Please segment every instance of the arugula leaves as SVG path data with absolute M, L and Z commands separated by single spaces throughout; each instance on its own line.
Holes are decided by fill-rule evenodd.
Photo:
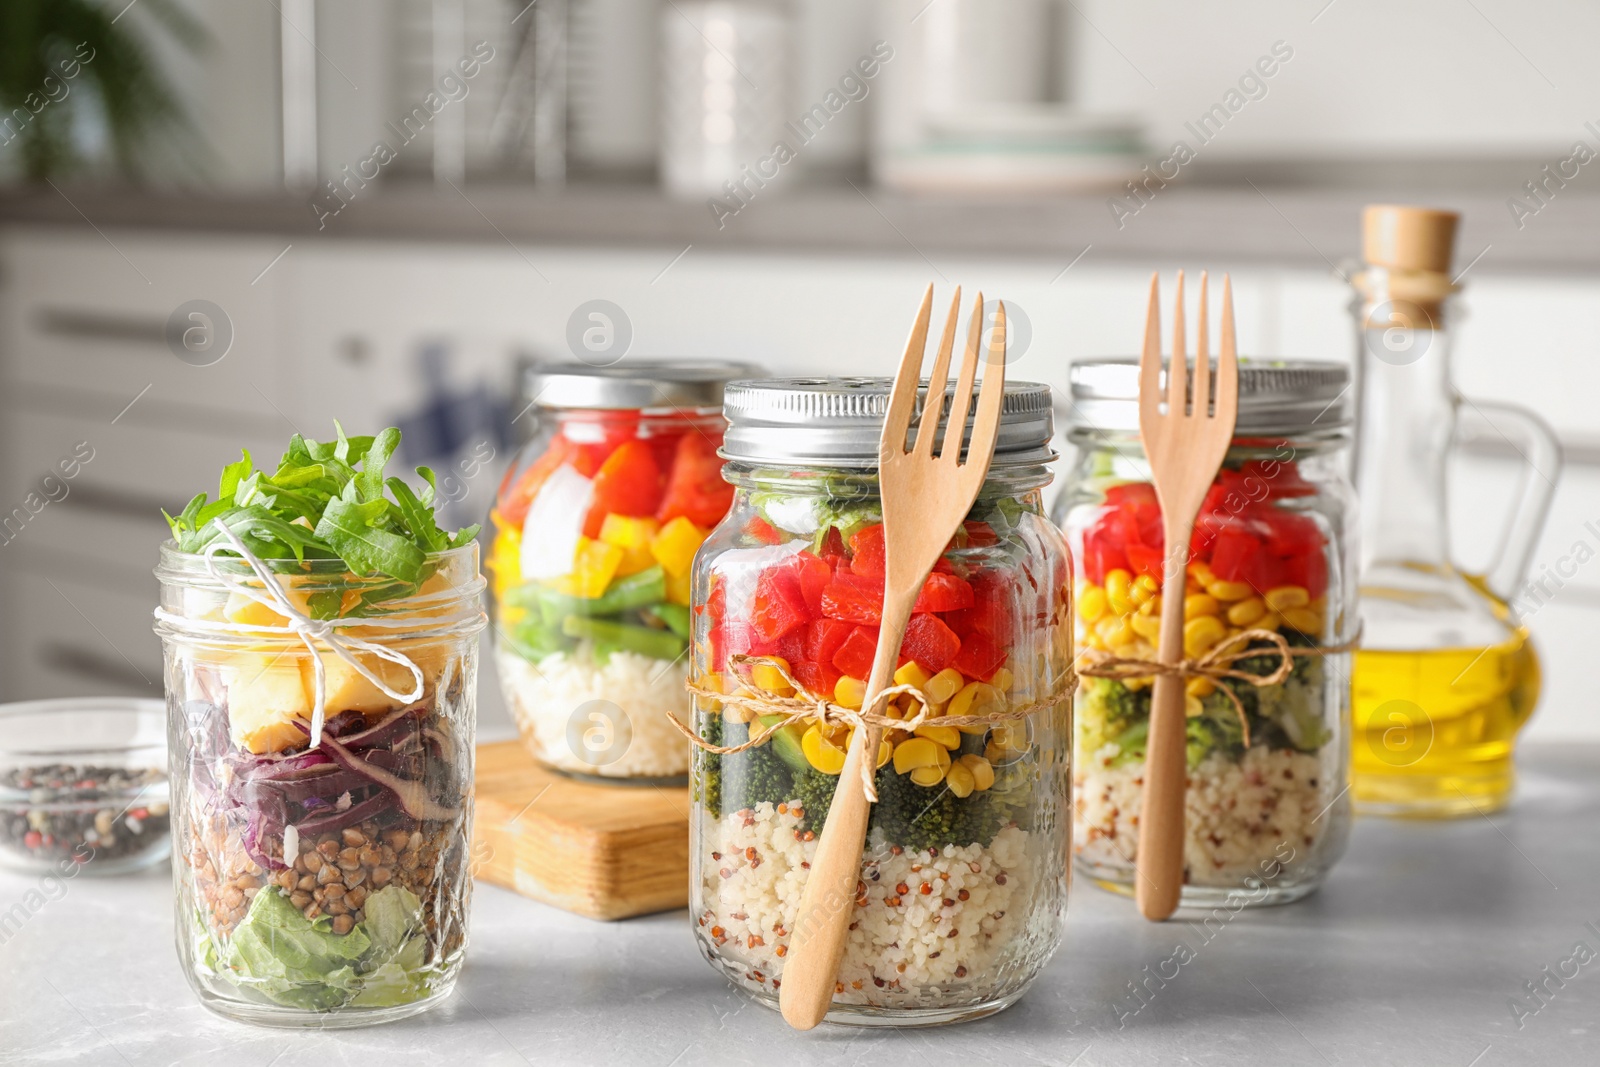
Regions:
M 388 576 L 397 582 L 362 597 L 366 603 L 408 595 L 434 571 L 426 556 L 466 545 L 481 528 L 476 524 L 449 535 L 438 527 L 435 514 L 436 488 L 434 472 L 424 467 L 416 471 L 426 484 L 420 494 L 399 477 L 385 477 L 384 470 L 400 444 L 401 432 L 392 426 L 375 436 L 348 437 L 336 421 L 337 440 L 319 443 L 294 434 L 274 473 L 255 469 L 249 451 L 223 469 L 215 501 L 200 492 L 175 517 L 163 511 L 180 551 L 198 554 L 222 537 L 215 524 L 218 519 L 254 553 L 265 559 L 341 559 L 358 576 Z M 325 604 L 312 603 L 319 618 L 338 614 L 337 596 Z

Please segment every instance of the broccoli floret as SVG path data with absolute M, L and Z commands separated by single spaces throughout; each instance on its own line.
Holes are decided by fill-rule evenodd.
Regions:
M 790 799 L 793 791 L 792 775 L 788 767 L 774 751 L 770 742 L 737 754 L 722 756 L 708 754 L 708 758 L 716 764 L 720 781 L 720 790 L 718 814 L 752 807 L 764 801 L 776 804 Z M 749 725 L 725 722 L 718 717 L 720 741 L 713 742 L 724 745 L 737 745 L 749 740 Z
M 838 775 L 830 775 L 811 768 L 795 773 L 792 800 L 797 802 L 805 813 L 805 825 L 819 833 L 831 808 L 831 804 L 840 779 Z
M 722 783 L 721 757 L 695 746 L 693 750 L 691 774 L 692 796 L 714 817 L 721 817 Z M 723 745 L 723 721 L 720 714 L 701 714 L 697 717 L 698 735 L 710 744 Z
M 873 824 L 882 830 L 888 842 L 916 850 L 939 848 L 948 845 L 990 844 L 1000 829 L 1010 822 L 1027 797 L 1025 777 L 1019 772 L 1014 780 L 998 781 L 992 790 L 975 792 L 964 798 L 958 797 L 944 785 L 922 787 L 887 766 L 879 770 L 876 780 L 879 799 L 872 812 Z

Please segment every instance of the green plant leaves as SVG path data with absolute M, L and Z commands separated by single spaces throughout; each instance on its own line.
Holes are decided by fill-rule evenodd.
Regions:
M 181 552 L 200 553 L 223 537 L 216 525 L 218 519 L 258 557 L 276 559 L 342 559 L 354 574 L 395 578 L 395 584 L 374 591 L 369 603 L 411 594 L 433 572 L 425 557 L 465 545 L 478 534 L 477 524 L 449 535 L 437 525 L 435 479 L 431 469 L 417 469 L 425 485 L 420 495 L 401 478 L 384 475 L 401 442 L 401 431 L 391 426 L 375 436 L 348 436 L 336 422 L 337 440 L 319 443 L 295 434 L 273 474 L 255 468 L 249 452 L 223 468 L 215 501 L 198 493 L 176 518 L 163 511 Z M 312 611 L 319 619 L 339 614 L 337 601 L 313 602 Z

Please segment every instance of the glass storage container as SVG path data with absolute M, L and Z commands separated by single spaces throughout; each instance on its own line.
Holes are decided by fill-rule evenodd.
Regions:
M 261 560 L 291 601 L 311 616 L 372 619 L 374 625 L 339 625 L 337 638 L 381 646 L 408 659 L 422 674 L 419 697 L 398 701 L 355 670 L 320 637 L 313 637 L 323 669 L 324 722 L 319 745 L 309 745 L 316 686 L 313 655 L 285 619 L 238 589 L 265 587 L 243 559 L 182 553 L 169 541 L 160 554 L 161 609 L 155 626 L 164 643 L 176 895 L 176 936 L 181 966 L 203 1004 L 222 1014 L 257 1024 L 327 1028 L 358 1026 L 412 1015 L 450 994 L 463 960 L 467 931 L 478 637 L 485 624 L 476 544 L 428 556 L 420 584 L 352 575 L 342 560 Z M 418 690 L 410 669 L 357 647 L 352 654 L 388 688 L 403 694 Z
M 734 491 L 721 477 L 722 391 L 726 380 L 750 374 L 752 367 L 733 363 L 672 361 L 605 367 L 571 364 L 531 368 L 524 386 L 535 429 L 503 480 L 491 519 L 494 540 L 489 566 L 496 627 L 496 663 L 506 702 L 530 751 L 544 766 L 579 777 L 658 784 L 683 784 L 688 770 L 689 748 L 666 715 L 687 713 L 690 565 L 703 539 L 726 513 Z
M 988 726 L 923 726 L 913 735 L 890 729 L 881 753 L 854 915 L 829 1020 L 911 1026 L 980 1017 L 1015 1002 L 1044 966 L 1062 937 L 1067 888 L 1071 649 L 1069 560 L 1061 534 L 1043 512 L 1053 422 L 1047 385 L 1008 383 L 995 462 L 971 514 L 928 579 L 907 632 L 895 681 L 916 686 L 924 696 L 898 695 L 887 714 L 902 720 L 924 703 L 940 714 L 1028 714 Z M 740 382 L 728 387 L 727 476 L 737 489 L 732 511 L 710 536 L 694 567 L 694 674 L 700 692 L 793 695 L 859 709 L 875 649 L 884 578 L 884 542 L 875 466 L 889 380 L 846 378 Z M 736 986 L 774 1007 L 806 873 L 836 788 L 862 788 L 839 777 L 849 740 L 849 724 L 807 718 L 784 726 L 758 747 L 724 757 L 698 748 L 692 777 L 691 908 L 701 952 Z M 696 699 L 694 725 L 700 739 L 725 748 L 778 720 L 707 695 Z
M 1349 824 L 1347 724 L 1350 706 L 1350 645 L 1358 630 L 1351 532 L 1354 516 L 1346 470 L 1351 418 L 1348 368 L 1328 363 L 1240 361 L 1237 434 L 1195 523 L 1185 595 L 1184 656 L 1190 660 L 1242 651 L 1258 653 L 1216 666 L 1269 679 L 1288 656 L 1288 675 L 1272 685 L 1228 675 L 1192 676 L 1186 681 L 1188 770 L 1183 905 L 1288 902 L 1315 890 L 1344 849 Z M 1072 367 L 1072 417 L 1066 434 L 1077 453 L 1053 510 L 1081 564 L 1075 609 L 1081 681 L 1076 700 L 1074 855 L 1078 868 L 1106 889 L 1133 893 L 1152 676 L 1096 677 L 1108 658 L 1155 660 L 1162 597 L 1163 527 L 1138 435 L 1138 361 L 1110 359 L 1079 362 Z

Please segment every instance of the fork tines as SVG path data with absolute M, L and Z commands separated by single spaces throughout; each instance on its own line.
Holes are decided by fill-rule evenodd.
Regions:
M 931 316 L 933 285 L 928 285 L 890 394 L 879 458 L 887 464 L 896 455 L 916 455 L 925 459 L 934 457 L 934 441 L 944 402 L 959 315 L 961 288 L 956 286 L 928 382 L 917 434 L 910 451 L 904 447 L 922 378 L 920 374 Z M 989 343 L 988 368 L 979 387 L 977 412 L 965 462 L 960 461 L 966 421 L 970 412 L 982 338 L 984 298 L 980 291 L 972 305 L 963 357 L 936 461 L 951 465 L 986 470 L 992 457 L 1004 393 L 1006 318 L 1004 304 L 1000 302 Z

